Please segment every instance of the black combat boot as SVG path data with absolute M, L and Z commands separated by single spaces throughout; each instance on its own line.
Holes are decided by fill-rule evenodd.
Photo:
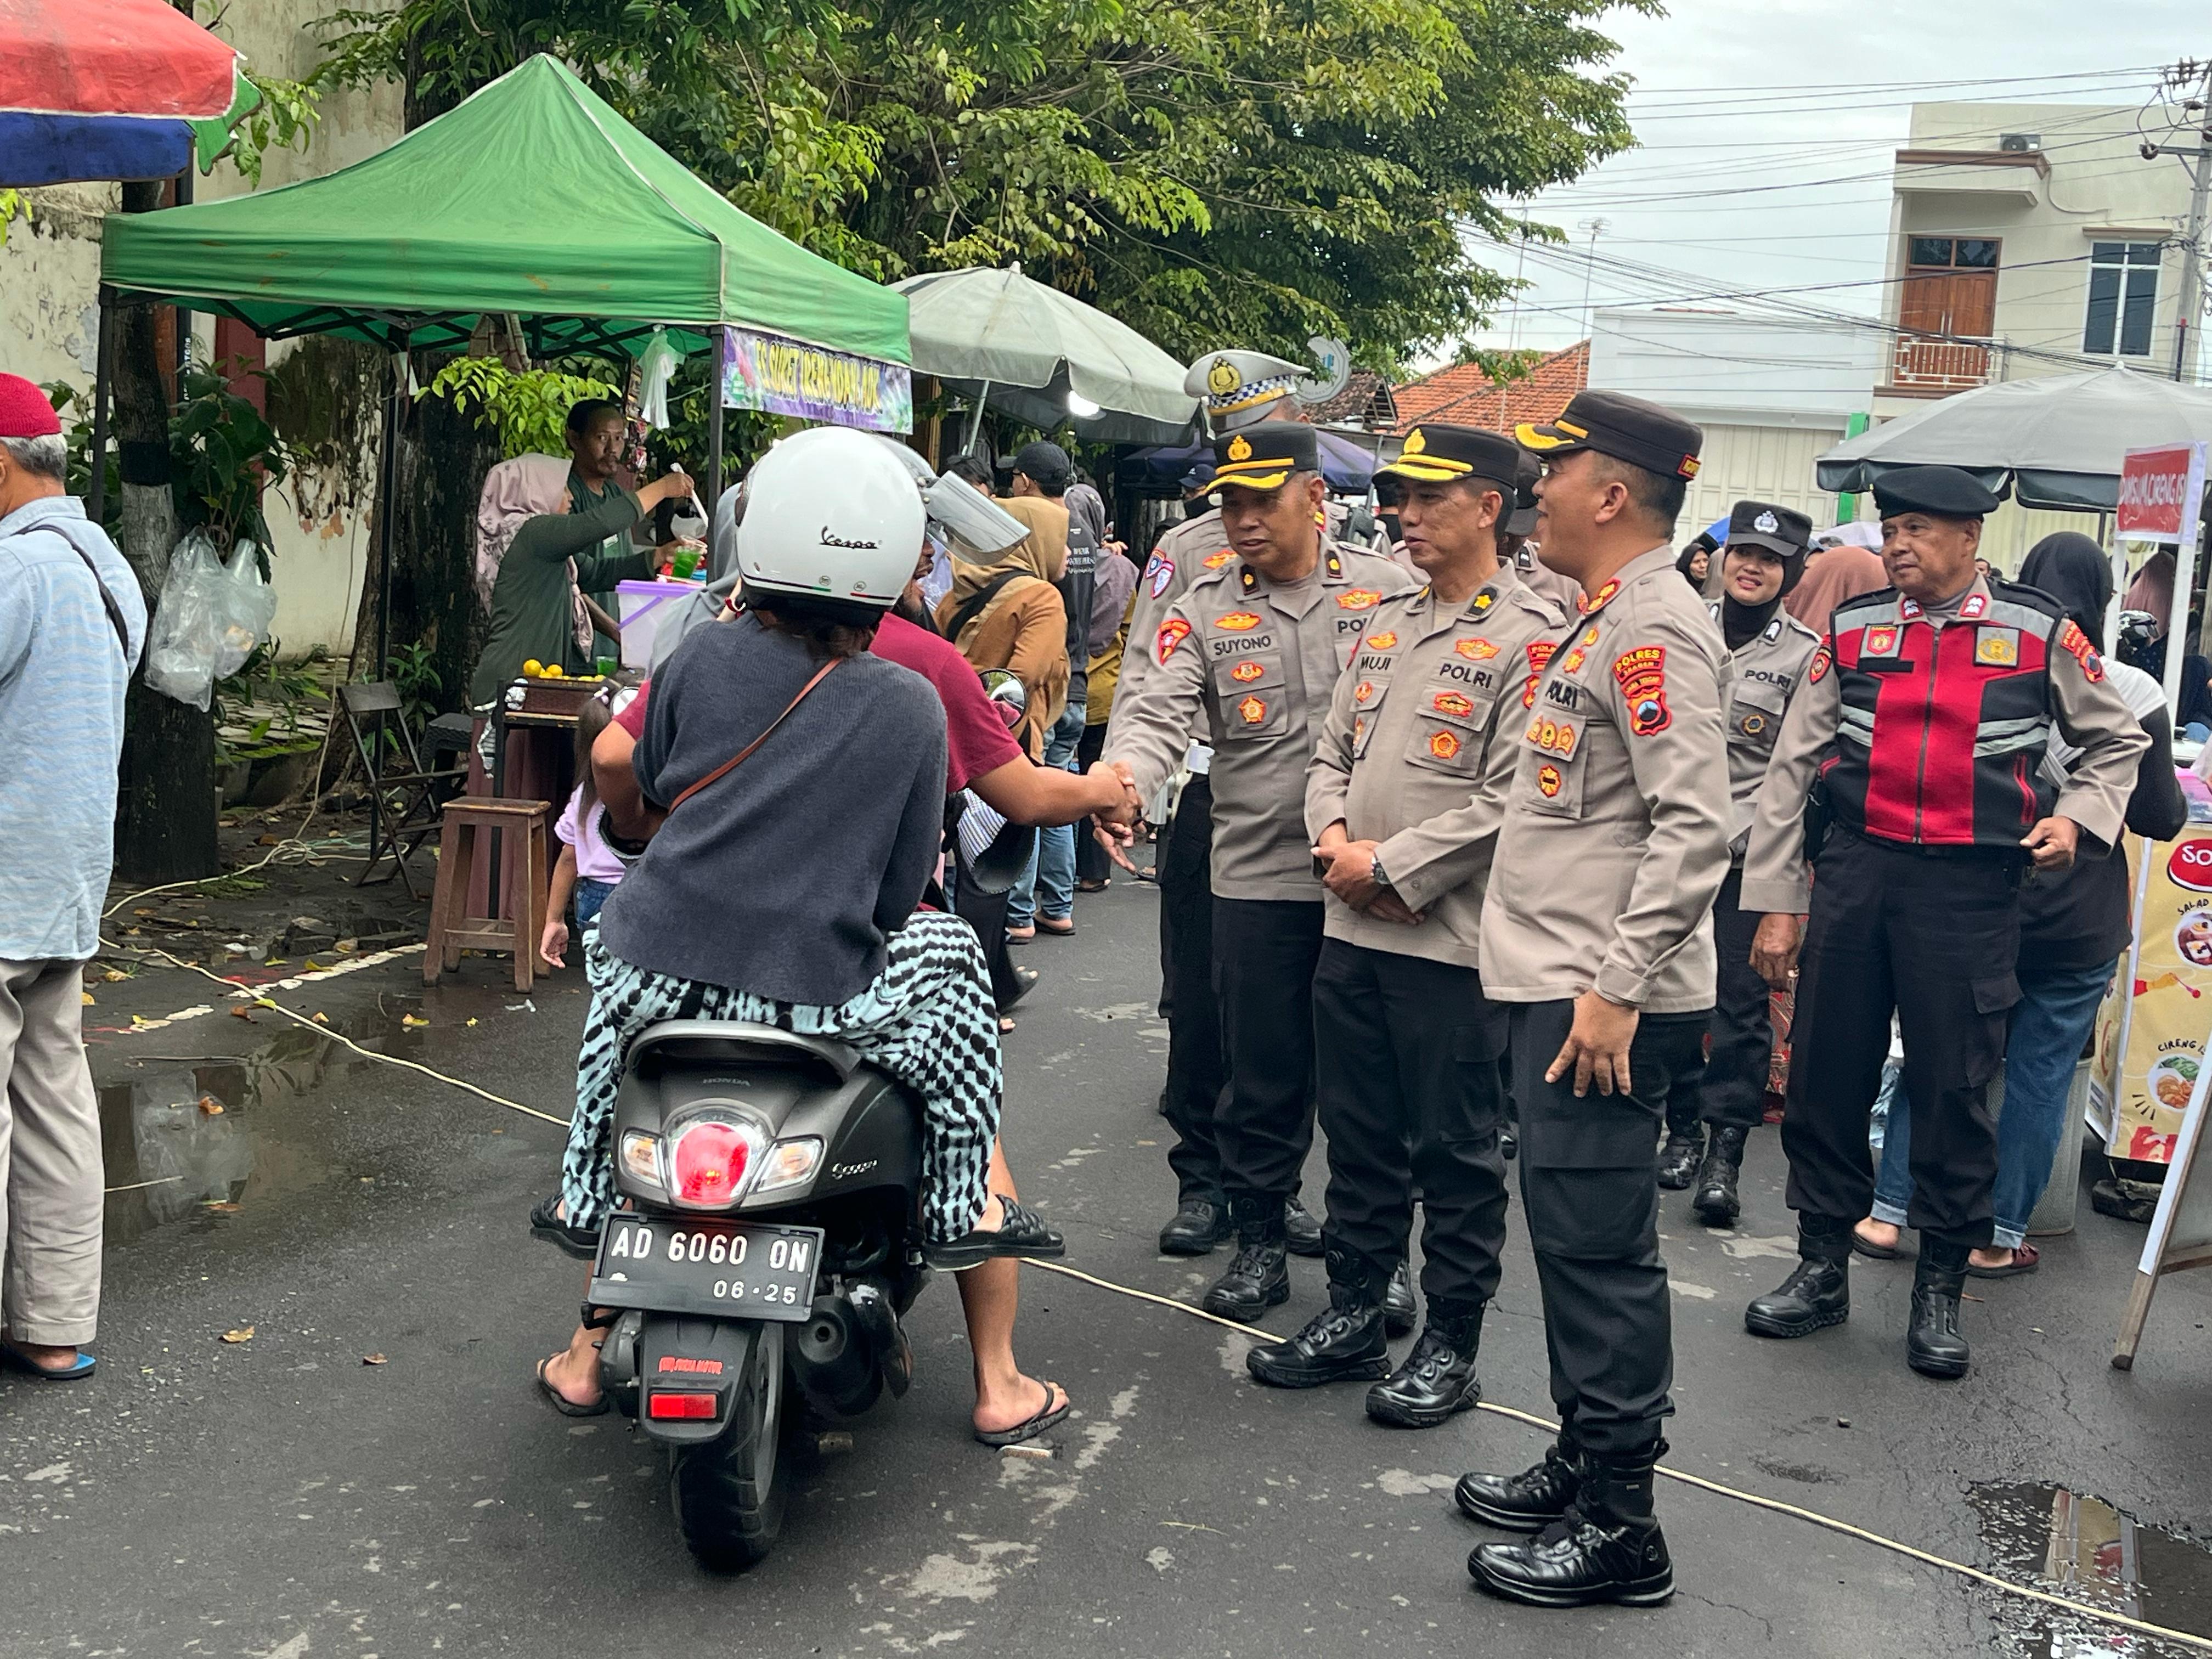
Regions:
M 1800 1264 L 1777 1290 L 1753 1299 L 1746 1309 L 1745 1325 L 1752 1334 L 1777 1338 L 1797 1338 L 1847 1320 L 1850 1304 L 1848 1273 L 1851 1234 L 1850 1223 L 1802 1214 L 1800 1220 Z
M 1174 1217 L 1162 1228 L 1158 1243 L 1160 1254 L 1181 1257 L 1210 1255 L 1217 1243 L 1231 1236 L 1225 1202 L 1188 1197 L 1182 1200 Z
M 1505 1531 L 1534 1534 L 1565 1517 L 1582 1485 L 1583 1454 L 1571 1429 L 1564 1428 L 1540 1463 L 1515 1475 L 1468 1473 L 1456 1483 L 1454 1498 L 1462 1512 L 1471 1519 Z
M 1741 1212 L 1737 1190 L 1741 1161 L 1748 1130 L 1738 1125 L 1716 1127 L 1710 1134 L 1705 1157 L 1695 1177 L 1692 1208 L 1698 1220 L 1711 1227 L 1732 1227 Z
M 1290 1291 L 1282 1199 L 1268 1194 L 1238 1193 L 1229 1195 L 1230 1218 L 1240 1246 L 1228 1269 L 1202 1298 L 1202 1309 L 1218 1316 L 1249 1322 L 1288 1299 Z
M 1694 1123 L 1680 1131 L 1670 1126 L 1657 1160 L 1657 1185 L 1664 1190 L 1681 1190 L 1690 1186 L 1704 1151 L 1703 1125 Z
M 1297 1194 L 1293 1193 L 1283 1206 L 1286 1247 L 1290 1254 L 1309 1258 L 1321 1258 L 1324 1255 L 1323 1224 L 1308 1211 Z
M 1941 1379 L 1965 1377 L 1969 1369 L 1969 1346 L 1960 1328 L 1960 1296 L 1969 1257 L 1969 1249 L 1923 1233 L 1916 1267 L 1907 1346 L 1908 1365 L 1923 1375 Z
M 1369 1265 L 1340 1247 L 1331 1246 L 1327 1255 L 1332 1304 L 1287 1340 L 1255 1346 L 1247 1352 L 1247 1369 L 1256 1382 L 1278 1388 L 1304 1389 L 1341 1381 L 1370 1381 L 1385 1376 L 1390 1370 L 1379 1289 L 1382 1280 Z
M 1386 1333 L 1393 1339 L 1401 1338 L 1412 1333 L 1417 1319 L 1417 1307 L 1407 1262 L 1401 1261 L 1387 1282 L 1382 1298 Z
M 1370 1419 L 1395 1427 L 1422 1428 L 1440 1425 L 1455 1413 L 1473 1408 L 1481 1398 L 1475 1367 L 1482 1316 L 1480 1304 L 1453 1310 L 1431 1300 L 1426 1327 L 1399 1370 L 1369 1391 L 1364 1407 Z
M 1547 1608 L 1605 1603 L 1647 1607 L 1665 1602 L 1674 1591 L 1670 1560 L 1653 1508 L 1654 1463 L 1665 1449 L 1663 1442 L 1642 1456 L 1587 1458 L 1582 1486 L 1568 1514 L 1526 1542 L 1480 1544 L 1470 1555 L 1468 1569 L 1480 1587 L 1504 1598 Z

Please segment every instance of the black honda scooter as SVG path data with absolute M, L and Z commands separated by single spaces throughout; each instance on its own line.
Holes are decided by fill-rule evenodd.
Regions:
M 840 1043 L 761 1025 L 698 1020 L 656 1024 L 635 1039 L 614 1108 L 616 1182 L 635 1207 L 606 1217 L 584 1317 L 605 1328 L 599 1374 L 611 1399 L 669 1451 L 671 1501 L 689 1548 L 709 1569 L 742 1569 L 764 1558 L 775 1545 L 785 1512 L 791 1435 L 804 1404 L 827 1420 L 854 1417 L 910 1386 L 914 1357 L 900 1321 L 927 1279 L 916 1204 L 922 1176 L 920 1109 L 898 1085 Z

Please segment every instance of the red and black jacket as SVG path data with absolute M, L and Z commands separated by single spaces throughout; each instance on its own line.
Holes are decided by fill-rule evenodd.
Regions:
M 1821 769 L 1836 821 L 1857 833 L 1885 841 L 1932 847 L 2002 848 L 2014 853 L 2032 824 L 2051 812 L 2056 795 L 2039 771 L 2053 723 L 2047 665 L 2069 623 L 2057 601 L 2038 590 L 1991 578 L 1940 629 L 1924 618 L 1917 604 L 1890 588 L 1855 598 L 1835 609 L 1829 643 L 1842 708 L 1834 755 Z

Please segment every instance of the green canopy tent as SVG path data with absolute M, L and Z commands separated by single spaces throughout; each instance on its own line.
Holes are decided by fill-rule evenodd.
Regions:
M 271 339 L 324 331 L 370 342 L 391 350 L 465 348 L 480 320 L 514 318 L 533 356 L 637 356 L 659 327 L 680 353 L 720 352 L 726 329 L 754 330 L 823 350 L 902 368 L 910 362 L 907 299 L 805 250 L 738 210 L 633 127 L 555 58 L 539 54 L 372 158 L 322 178 L 228 199 L 106 219 L 101 258 L 101 360 L 95 403 L 95 443 L 104 447 L 114 304 L 169 302 L 237 319 Z M 390 514 L 380 534 L 379 672 L 387 651 Z M 400 372 L 386 399 L 382 488 L 389 489 Z M 708 488 L 719 487 L 721 398 L 717 398 Z

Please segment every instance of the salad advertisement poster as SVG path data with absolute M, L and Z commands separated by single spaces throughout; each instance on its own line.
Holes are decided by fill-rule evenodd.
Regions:
M 2096 1031 L 2093 1121 L 2113 1156 L 2157 1163 L 2171 1161 L 2184 1112 L 2206 1054 L 2207 1031 L 2212 1031 L 2212 825 L 2192 823 L 2177 840 L 2151 846 L 2130 836 L 2129 852 L 2136 872 L 2138 926 L 2132 976 L 2120 975 L 2100 1014 Z

